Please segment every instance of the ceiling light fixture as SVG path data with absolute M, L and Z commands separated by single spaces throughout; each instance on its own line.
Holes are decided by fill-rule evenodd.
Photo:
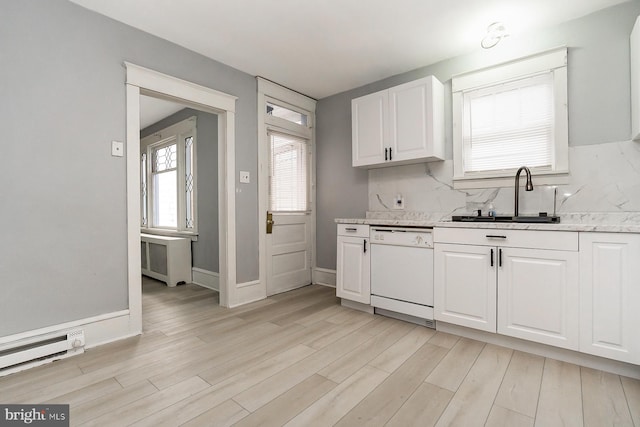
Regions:
M 503 38 L 508 36 L 506 28 L 504 24 L 500 22 L 495 22 L 487 27 L 487 33 L 481 42 L 481 46 L 485 49 L 489 49 L 497 45 Z

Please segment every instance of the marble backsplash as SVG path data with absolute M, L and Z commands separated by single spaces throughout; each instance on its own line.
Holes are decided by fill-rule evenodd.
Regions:
M 568 183 L 556 186 L 536 185 L 535 174 L 533 178 L 534 190 L 530 192 L 520 191 L 520 215 L 536 215 L 540 212 L 546 212 L 551 216 L 554 212 L 566 223 L 629 223 L 640 224 L 640 142 L 625 141 L 574 147 L 569 147 L 570 174 Z M 473 214 L 480 208 L 485 215 L 491 203 L 498 215 L 512 215 L 514 207 L 514 187 L 482 189 L 454 189 L 452 180 L 453 172 L 453 160 L 438 162 L 373 169 L 369 171 L 369 203 L 367 218 L 447 220 L 453 215 Z M 399 194 L 403 195 L 405 206 L 404 210 L 393 210 L 394 198 Z

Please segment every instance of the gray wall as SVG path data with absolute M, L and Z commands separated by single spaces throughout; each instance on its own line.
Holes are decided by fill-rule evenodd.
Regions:
M 386 79 L 320 100 L 317 105 L 317 197 L 318 201 L 317 228 L 318 241 L 317 246 L 317 266 L 323 268 L 335 269 L 336 245 L 334 217 L 364 217 L 368 206 L 367 172 L 351 167 L 351 120 L 350 99 L 430 75 L 434 75 L 445 84 L 446 159 L 452 159 L 451 76 L 499 63 L 509 58 L 515 58 L 564 45 L 569 48 L 568 68 L 569 90 L 569 145 L 573 146 L 630 140 L 630 116 L 629 36 L 636 18 L 640 13 L 640 1 L 634 0 L 561 25 L 521 37 L 511 36 L 492 50 L 479 49 L 471 53 Z
M 257 176 L 257 89 L 254 77 L 89 11 L 63 0 L 3 0 L 0 32 L 0 118 L 4 132 L 0 198 L 3 202 L 0 219 L 3 229 L 0 247 L 0 337 L 11 334 L 127 308 L 126 159 L 110 156 L 111 140 L 125 141 L 125 71 L 123 60 L 238 96 L 236 115 L 236 167 Z M 237 195 L 237 225 L 238 281 L 258 279 L 258 248 L 257 187 L 255 179 Z
M 149 126 L 140 132 L 141 139 L 156 132 L 195 115 L 197 119 L 196 142 L 196 167 L 198 240 L 192 242 L 192 266 L 214 272 L 219 272 L 218 191 L 218 117 L 214 114 L 204 112 L 188 108 L 184 109 Z

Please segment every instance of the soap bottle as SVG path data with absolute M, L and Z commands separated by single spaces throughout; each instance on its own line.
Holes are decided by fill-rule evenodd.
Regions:
M 492 203 L 491 202 L 488 206 L 488 216 L 491 217 L 495 217 L 496 215 L 496 213 L 494 207 Z

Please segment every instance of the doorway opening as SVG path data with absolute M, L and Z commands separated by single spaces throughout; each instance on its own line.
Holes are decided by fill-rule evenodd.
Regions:
M 219 305 L 218 137 L 218 115 L 190 107 L 183 104 L 146 95 L 140 95 L 140 173 L 141 256 L 144 329 L 153 329 L 162 324 L 164 318 L 149 313 L 170 311 L 193 299 L 211 306 Z M 177 289 L 176 284 L 184 285 Z
M 218 221 L 219 297 L 220 305 L 227 306 L 233 299 L 236 285 L 235 230 L 235 192 L 233 187 L 235 171 L 235 97 L 226 94 L 129 63 L 125 63 L 127 71 L 126 96 L 127 124 L 127 143 L 126 147 L 127 169 L 127 212 L 129 307 L 129 328 L 131 334 L 140 334 L 142 330 L 141 228 L 142 219 L 141 206 L 140 115 L 141 95 L 147 96 L 175 103 L 214 115 L 217 119 L 218 191 Z

